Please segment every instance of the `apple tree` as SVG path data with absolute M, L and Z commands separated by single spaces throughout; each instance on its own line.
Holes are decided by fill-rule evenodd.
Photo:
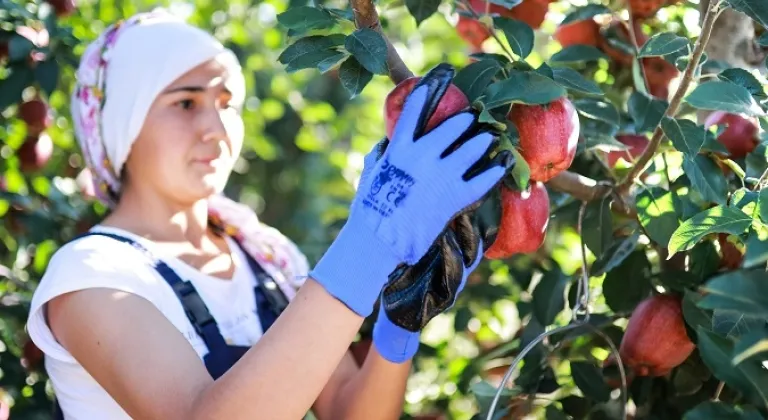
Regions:
M 254 207 L 262 219 L 291 236 L 312 261 L 318 260 L 343 223 L 364 155 L 385 134 L 410 83 L 442 62 L 455 68 L 454 84 L 437 109 L 447 115 L 468 105 L 500 133 L 499 149 L 512 150 L 517 163 L 486 205 L 500 221 L 496 239 L 454 307 L 427 325 L 410 379 L 403 418 L 440 419 L 531 418 L 768 419 L 768 327 L 768 209 L 768 147 L 765 85 L 768 0 L 579 0 L 349 0 L 268 0 L 251 2 L 212 0 L 180 4 L 162 2 L 233 47 L 247 72 L 248 96 L 244 113 L 248 142 L 227 193 Z M 55 249 L 97 221 L 107 210 L 90 200 L 88 178 L 66 115 L 75 66 L 84 44 L 114 20 L 157 5 L 157 1 L 93 2 L 6 0 L 0 3 L 0 280 L 0 397 L 19 418 L 48 418 L 52 394 L 38 350 L 27 341 L 24 325 L 30 297 Z M 352 350 L 362 356 L 370 344 L 370 321 Z
M 471 359 L 455 365 L 455 385 L 446 394 L 469 391 L 476 398 L 477 418 L 491 418 L 489 409 L 513 419 L 530 414 L 555 418 L 763 418 L 768 412 L 768 372 L 763 364 L 768 340 L 768 301 L 760 297 L 768 291 L 768 215 L 763 208 L 767 202 L 766 107 L 763 29 L 768 22 L 768 2 L 761 0 L 714 0 L 694 4 L 656 0 L 565 2 L 546 0 L 506 0 L 406 1 L 402 4 L 352 0 L 353 17 L 323 3 L 293 7 L 277 17 L 292 39 L 279 58 L 288 71 L 337 71 L 350 96 L 364 95 L 368 84 L 380 76 L 397 85 L 387 101 L 436 62 L 446 61 L 457 67 L 454 82 L 484 122 L 498 126 L 503 140 L 500 147 L 514 151 L 518 163 L 508 175 L 494 204 L 502 211 L 497 239 L 485 255 L 489 262 L 473 280 L 452 317 L 456 334 L 472 336 L 479 345 Z M 722 14 L 751 28 L 747 37 L 733 35 L 751 55 L 737 63 L 718 50 L 728 42 L 710 42 Z M 464 43 L 430 55 L 430 60 L 411 59 L 411 55 L 430 54 L 416 38 L 397 39 L 398 26 L 413 25 L 425 39 L 451 25 Z M 518 326 L 507 340 L 498 338 L 505 324 L 500 302 L 513 303 Z M 451 342 L 438 345 L 438 357 L 453 355 Z M 448 109 L 459 101 L 448 92 L 440 105 Z M 422 72 L 412 72 L 405 61 L 417 62 Z M 396 118 L 385 102 L 384 119 Z

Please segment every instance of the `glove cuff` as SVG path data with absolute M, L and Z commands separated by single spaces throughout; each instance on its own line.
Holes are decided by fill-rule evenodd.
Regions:
M 372 336 L 374 345 L 383 358 L 393 363 L 401 364 L 413 358 L 417 352 L 420 344 L 420 332 L 412 332 L 399 327 L 389 320 L 383 307 L 380 307 L 377 318 L 373 328 Z
M 372 313 L 373 307 L 389 275 L 401 261 L 385 243 L 381 241 L 365 223 L 357 218 L 350 218 L 329 248 L 311 272 L 310 276 L 325 288 L 327 292 L 339 300 L 360 316 L 366 317 Z

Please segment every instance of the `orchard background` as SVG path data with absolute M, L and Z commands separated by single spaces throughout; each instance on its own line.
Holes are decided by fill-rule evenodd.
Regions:
M 511 198 L 504 208 L 504 220 L 511 220 L 505 252 L 482 264 L 453 308 L 428 324 L 409 384 L 404 418 L 484 419 L 494 393 L 511 361 L 542 332 L 569 325 L 574 329 L 551 335 L 525 355 L 502 394 L 497 418 L 598 419 L 627 418 L 670 419 L 768 419 L 768 327 L 768 188 L 768 153 L 765 58 L 768 0 L 679 1 L 643 0 L 503 0 L 307 1 L 303 0 L 162 2 L 144 1 L 31 2 L 0 0 L 0 363 L 0 400 L 11 406 L 11 418 L 49 419 L 52 394 L 38 351 L 28 343 L 24 325 L 31 295 L 55 249 L 96 222 L 106 210 L 91 200 L 87 178 L 68 117 L 73 73 L 84 45 L 115 20 L 162 4 L 211 32 L 236 51 L 245 69 L 249 95 L 244 113 L 247 145 L 226 193 L 254 207 L 262 219 L 292 237 L 314 263 L 344 222 L 366 151 L 385 134 L 384 101 L 396 84 L 446 61 L 458 69 L 454 82 L 486 121 L 505 131 L 502 147 L 515 150 L 519 162 L 504 185 Z M 363 354 L 371 333 L 366 322 L 354 351 Z M 623 388 L 614 347 L 620 350 L 628 386 Z M 579 283 L 589 281 L 588 303 L 579 299 Z M 581 301 L 590 311 L 573 311 Z

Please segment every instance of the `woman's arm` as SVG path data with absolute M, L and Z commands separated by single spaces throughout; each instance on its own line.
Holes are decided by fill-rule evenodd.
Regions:
M 202 362 L 184 337 L 151 303 L 136 295 L 109 289 L 89 289 L 62 295 L 52 300 L 48 306 L 51 329 L 58 340 L 132 417 L 146 419 L 251 419 L 256 413 L 261 418 L 300 419 L 308 412 L 340 363 L 364 319 L 329 294 L 312 279 L 308 279 L 291 303 L 264 336 L 222 377 L 214 382 Z
M 344 358 L 326 387 L 320 395 L 314 407 L 314 414 L 321 420 L 367 419 L 374 420 L 395 420 L 401 417 L 407 380 L 410 372 L 411 361 L 399 364 L 390 362 L 382 357 L 372 344 L 363 364 L 359 369 L 350 352 Z

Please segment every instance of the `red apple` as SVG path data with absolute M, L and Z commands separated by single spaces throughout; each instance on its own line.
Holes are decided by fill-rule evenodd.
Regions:
M 53 143 L 50 137 L 44 131 L 38 135 L 29 135 L 16 153 L 21 162 L 21 170 L 29 172 L 39 170 L 48 162 L 52 155 L 53 149 Z
M 575 156 L 578 141 L 580 125 L 578 116 L 572 103 L 566 97 L 562 97 L 546 105 L 526 105 L 517 103 L 512 106 L 507 118 L 516 125 L 520 138 L 520 152 L 530 167 L 530 176 L 532 180 L 546 182 L 570 166 Z
M 485 252 L 485 257 L 489 259 L 506 259 L 517 253 L 530 253 L 535 251 L 543 244 L 546 234 L 550 214 L 549 199 L 547 189 L 543 183 L 533 181 L 526 192 L 508 188 L 502 184 L 501 189 L 501 198 L 502 214 L 498 232 L 495 242 Z
M 29 134 L 34 135 L 41 133 L 52 124 L 52 118 L 49 111 L 48 105 L 40 98 L 36 98 L 29 101 L 22 103 L 19 107 L 18 113 L 20 118 L 27 124 L 27 130 Z
M 573 22 L 559 26 L 553 36 L 561 45 L 564 48 L 574 45 L 582 45 L 597 46 L 600 34 L 598 23 L 593 19 L 586 19 Z
M 51 5 L 55 12 L 58 17 L 62 17 L 69 16 L 76 9 L 76 5 L 75 0 L 46 0 Z
M 407 98 L 421 77 L 411 77 L 398 84 L 388 95 L 385 101 L 384 118 L 385 116 L 387 138 L 391 139 L 397 122 L 402 111 Z M 429 131 L 450 117 L 460 112 L 469 106 L 469 100 L 457 86 L 451 84 L 441 99 L 435 111 L 427 122 L 425 131 Z
M 491 35 L 488 29 L 480 22 L 469 17 L 460 15 L 456 28 L 459 36 L 467 42 L 472 48 L 473 53 L 482 51 L 482 45 L 486 39 L 488 39 Z
M 656 295 L 643 301 L 636 307 L 631 316 L 620 346 L 620 354 L 625 365 L 632 369 L 637 376 L 664 376 L 687 359 L 696 347 L 688 337 L 682 312 L 681 298 L 670 295 Z
M 706 119 L 704 125 L 708 128 L 714 125 L 727 125 L 727 128 L 718 136 L 718 141 L 723 144 L 733 158 L 739 159 L 744 157 L 753 150 L 759 142 L 759 123 L 756 118 L 751 117 L 744 115 L 728 113 L 724 111 L 713 111 Z

